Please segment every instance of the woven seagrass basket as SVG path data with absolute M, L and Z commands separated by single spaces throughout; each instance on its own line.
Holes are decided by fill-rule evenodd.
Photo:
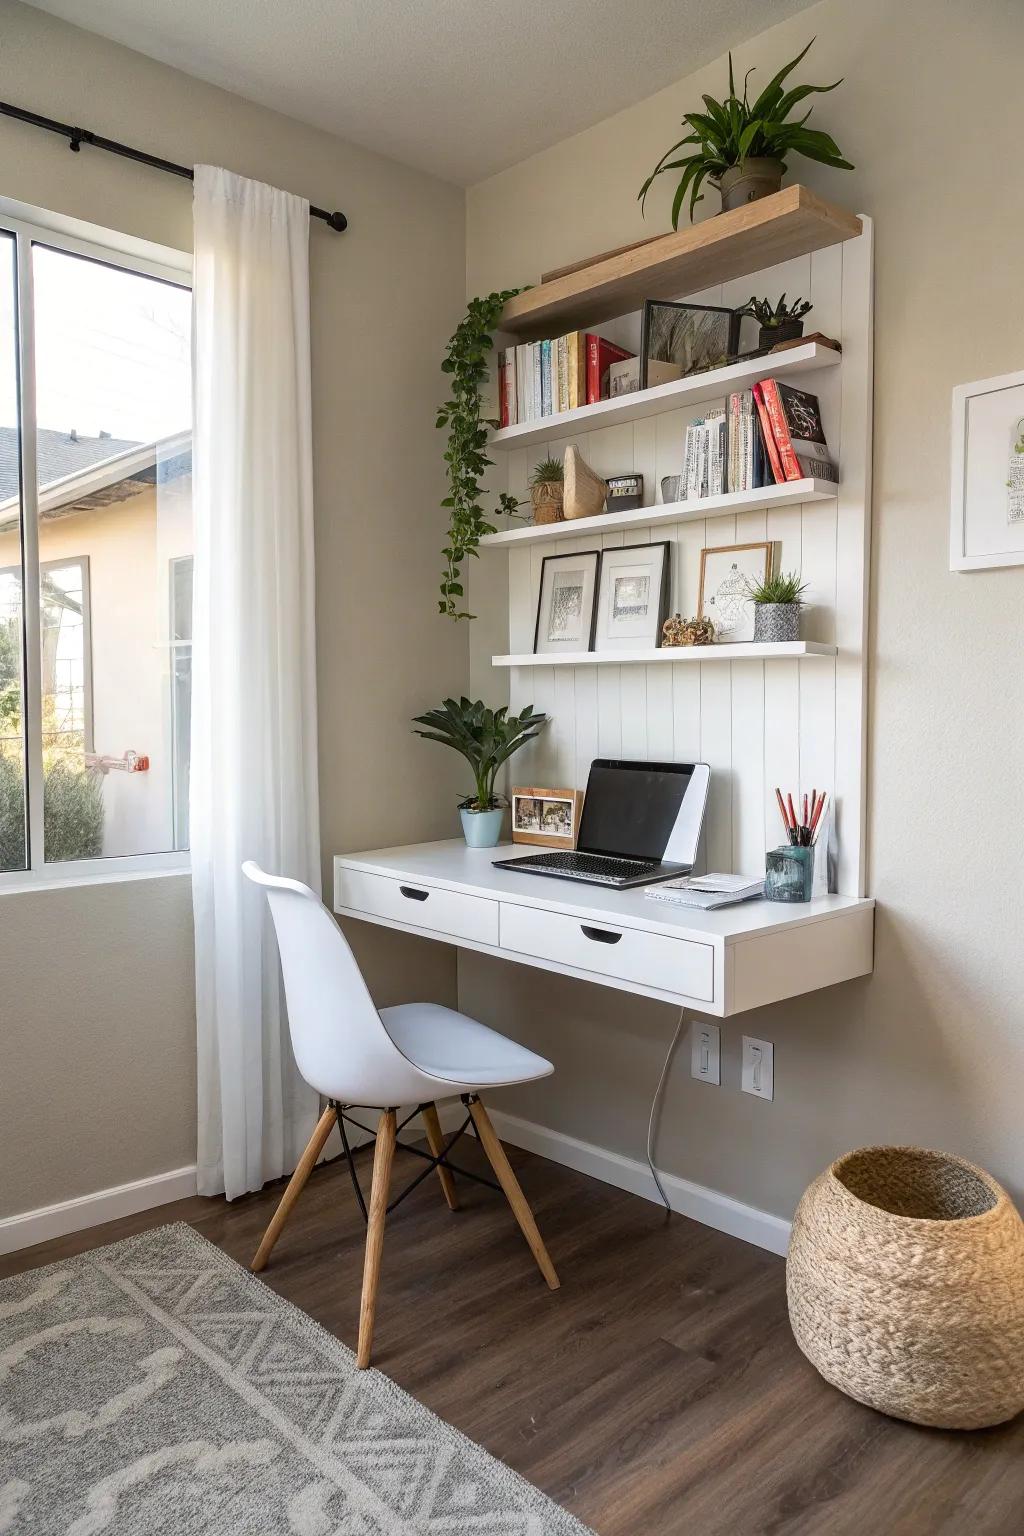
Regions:
M 1024 1409 L 1024 1223 L 1003 1188 L 984 1171 L 956 1157 L 911 1147 L 870 1147 L 843 1156 L 808 1187 L 797 1209 L 787 1261 L 787 1290 L 790 1320 L 799 1347 L 826 1380 L 857 1400 L 890 1415 L 924 1425 L 968 1429 L 1003 1423 Z

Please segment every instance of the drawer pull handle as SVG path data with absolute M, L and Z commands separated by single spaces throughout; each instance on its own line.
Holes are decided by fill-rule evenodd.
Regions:
M 586 937 L 592 941 L 607 944 L 617 944 L 620 940 L 623 934 L 586 925 L 581 925 L 581 930 Z
M 425 890 L 421 890 L 405 885 L 400 885 L 399 888 L 402 895 L 408 899 L 419 901 L 426 901 L 430 893 Z

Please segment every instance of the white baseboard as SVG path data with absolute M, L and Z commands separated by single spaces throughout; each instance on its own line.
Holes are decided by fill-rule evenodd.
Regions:
M 184 1198 L 196 1194 L 196 1167 L 192 1166 L 169 1171 L 155 1176 L 99 1191 L 67 1201 L 0 1219 L 0 1254 L 10 1253 L 26 1247 Z
M 496 1130 L 504 1141 L 657 1203 L 661 1202 L 646 1162 L 633 1159 L 546 1127 L 496 1110 L 489 1111 Z M 696 1221 L 777 1254 L 786 1255 L 792 1223 L 726 1195 L 658 1169 L 673 1210 Z

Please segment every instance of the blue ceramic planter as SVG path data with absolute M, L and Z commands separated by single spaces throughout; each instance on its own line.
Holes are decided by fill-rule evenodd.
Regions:
M 466 845 L 471 848 L 494 848 L 500 840 L 504 816 L 504 807 L 499 807 L 485 811 L 477 811 L 460 808 L 460 814 Z

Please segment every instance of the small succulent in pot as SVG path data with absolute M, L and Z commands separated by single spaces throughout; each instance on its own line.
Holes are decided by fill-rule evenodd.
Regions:
M 811 48 L 814 38 L 800 53 L 777 73 L 752 104 L 748 99 L 747 82 L 752 71 L 746 73 L 742 97 L 736 95 L 731 52 L 729 56 L 729 93 L 722 102 L 704 94 L 705 111 L 686 113 L 681 123 L 691 131 L 665 152 L 637 195 L 642 205 L 655 179 L 665 171 L 682 170 L 672 205 L 672 226 L 677 230 L 682 206 L 688 195 L 691 221 L 696 204 L 702 200 L 701 186 L 706 179 L 721 191 L 723 213 L 780 190 L 789 155 L 798 154 L 836 168 L 853 169 L 829 134 L 806 126 L 810 111 L 791 119 L 791 112 L 811 94 L 833 91 L 842 81 L 827 86 L 803 85 L 785 91 L 783 83 Z M 691 152 L 678 156 L 677 152 L 692 146 Z
M 740 313 L 754 317 L 759 323 L 759 348 L 764 351 L 782 342 L 794 340 L 803 335 L 803 319 L 813 307 L 811 302 L 798 298 L 787 304 L 784 292 L 774 305 L 766 298 L 751 297 Z
M 773 643 L 799 641 L 800 635 L 800 623 L 806 585 L 800 578 L 798 572 L 776 574 L 762 581 L 747 583 L 747 594 L 755 606 L 754 643 Z
M 535 466 L 530 483 L 530 497 L 533 510 L 533 520 L 535 525 L 563 521 L 564 468 L 561 459 L 548 458 L 541 461 Z

